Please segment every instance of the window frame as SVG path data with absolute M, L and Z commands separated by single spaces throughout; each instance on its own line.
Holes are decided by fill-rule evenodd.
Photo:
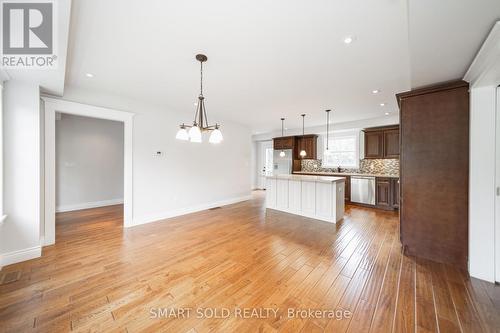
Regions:
M 349 169 L 359 169 L 360 161 L 360 130 L 349 130 L 347 131 L 343 131 L 335 132 L 329 135 L 330 144 L 334 140 L 340 138 L 354 138 L 354 143 L 355 165 L 334 165 L 326 164 L 326 158 L 325 160 L 326 150 L 326 146 L 327 140 L 326 135 L 324 135 L 323 142 L 323 151 L 322 168 L 334 168 L 339 167 Z M 329 152 L 332 152 L 331 148 Z

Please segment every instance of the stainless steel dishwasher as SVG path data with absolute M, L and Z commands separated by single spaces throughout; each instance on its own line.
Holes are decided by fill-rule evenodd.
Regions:
M 368 205 L 375 205 L 375 185 L 376 187 L 375 177 L 359 176 L 351 176 L 351 202 L 367 204 Z

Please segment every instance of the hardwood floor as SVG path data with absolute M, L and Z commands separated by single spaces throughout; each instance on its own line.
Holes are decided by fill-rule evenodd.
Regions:
M 398 234 L 398 222 L 396 213 L 351 206 L 347 206 L 345 219 L 336 225 L 265 209 L 263 205 L 263 193 L 256 192 L 253 200 L 128 229 L 122 229 L 122 206 L 115 206 L 57 214 L 56 245 L 45 248 L 41 258 L 5 267 L 0 275 L 19 276 L 19 280 L 0 285 L 0 332 L 40 331 L 171 332 L 276 332 L 500 332 L 500 287 L 470 278 L 466 274 L 451 267 L 402 255 Z M 181 309 L 192 308 L 190 315 L 183 318 L 163 317 L 154 318 L 159 308 L 176 309 L 179 317 Z M 289 317 L 288 309 L 305 309 L 340 310 L 335 316 L 344 315 L 339 320 L 327 311 L 317 315 L 299 312 L 303 316 Z M 257 308 L 263 318 L 240 319 L 235 311 Z M 209 314 L 214 307 L 222 317 L 224 308 L 231 312 L 228 318 L 197 318 L 200 313 Z

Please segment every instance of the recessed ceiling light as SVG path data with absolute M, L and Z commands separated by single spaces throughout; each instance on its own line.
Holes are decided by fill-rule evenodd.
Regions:
M 355 39 L 354 36 L 346 36 L 344 39 L 344 43 L 347 44 L 351 44 L 354 40 Z
M 95 76 L 91 73 L 86 73 L 85 75 L 87 76 L 85 77 L 92 78 Z
M 387 104 L 384 103 L 380 103 L 380 106 L 383 107 Z
M 377 89 L 373 90 L 372 91 L 373 94 L 377 94 L 381 91 Z
M 391 113 L 388 112 L 386 112 L 385 115 L 387 116 Z

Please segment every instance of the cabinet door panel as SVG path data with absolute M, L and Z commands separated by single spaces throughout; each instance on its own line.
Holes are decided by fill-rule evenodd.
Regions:
M 289 194 L 288 203 L 289 207 L 288 209 L 293 212 L 300 212 L 301 210 L 301 181 L 296 181 L 290 180 L 288 185 L 289 187 Z
M 317 157 L 317 135 L 308 135 L 304 136 L 301 136 L 297 138 L 297 144 L 298 148 L 297 153 L 297 159 L 316 159 Z M 301 150 L 305 150 L 307 154 L 305 157 L 300 157 L 302 156 L 298 155 Z
M 288 180 L 284 179 L 277 179 L 276 184 L 276 207 L 279 209 L 288 209 Z
M 376 205 L 379 206 L 385 206 L 389 207 L 391 205 L 390 184 L 390 180 L 385 178 L 377 178 L 376 183 Z
M 303 181 L 302 184 L 302 206 L 301 208 L 303 213 L 308 214 L 314 215 L 316 207 L 315 206 L 316 197 L 315 182 Z
M 275 208 L 276 206 L 276 179 L 270 178 L 266 178 L 266 206 L 270 208 Z
M 396 130 L 388 130 L 384 131 L 384 158 L 398 158 L 399 156 L 399 129 L 394 129 Z
M 398 208 L 399 206 L 399 179 L 391 179 L 391 191 L 392 205 L 394 208 Z
M 316 215 L 326 218 L 332 218 L 333 214 L 333 202 L 332 183 L 319 183 L 319 181 L 316 185 Z
M 365 158 L 383 158 L 383 131 L 374 131 L 372 132 L 365 132 Z

